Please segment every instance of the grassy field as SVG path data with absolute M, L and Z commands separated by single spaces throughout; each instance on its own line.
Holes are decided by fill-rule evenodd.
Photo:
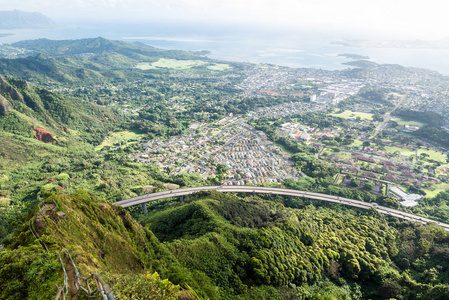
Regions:
M 338 156 L 345 159 L 349 159 L 351 158 L 351 154 L 346 152 L 340 152 Z
M 102 143 L 95 148 L 95 151 L 100 151 L 105 147 L 110 147 L 117 143 L 127 144 L 129 140 L 139 139 L 140 138 L 144 136 L 143 134 L 139 134 L 129 131 L 124 130 L 126 131 L 115 132 L 111 133 Z
M 350 145 L 348 146 L 353 147 L 361 147 L 363 146 L 363 142 L 361 140 L 357 140 L 357 139 Z
M 217 130 L 212 131 L 211 135 L 213 136 L 216 135 L 221 132 L 221 129 L 217 129 Z
M 331 115 L 333 116 L 342 118 L 347 119 L 360 117 L 363 120 L 368 120 L 368 121 L 372 120 L 372 118 L 373 114 L 369 113 L 360 112 L 348 111 L 343 111 L 345 112 L 337 113 L 332 113 Z
M 228 65 L 230 64 L 224 64 L 216 63 L 212 65 L 207 67 L 208 69 L 216 71 L 223 71 L 227 70 L 232 69 L 232 67 Z
M 420 122 L 414 121 L 409 121 L 398 118 L 391 118 L 391 121 L 395 121 L 396 122 L 400 125 L 411 125 L 421 127 L 422 127 L 426 124 Z
M 29 117 L 28 116 L 17 111 L 15 111 L 16 115 L 27 122 L 34 127 L 38 127 L 45 128 L 49 126 L 44 125 L 41 123 Z
M 431 159 L 442 163 L 446 163 L 447 155 L 440 152 L 434 151 L 435 150 L 418 149 L 418 153 L 419 155 L 423 153 L 425 153 L 429 155 L 429 159 Z
M 140 63 L 135 67 L 142 70 L 157 69 L 175 69 L 179 70 L 184 69 L 190 69 L 190 68 L 203 65 L 208 64 L 207 62 L 200 60 L 182 60 L 168 59 L 162 58 L 157 61 L 152 63 Z
M 426 198 L 432 198 L 439 194 L 441 192 L 445 190 L 440 189 L 431 190 L 427 189 L 423 189 L 426 193 L 425 199 Z
M 399 155 L 410 156 L 415 155 L 415 150 L 413 149 L 404 149 L 399 147 L 395 147 L 385 146 L 385 151 L 387 151 L 389 153 L 393 153 L 397 151 L 401 154 Z
M 433 150 L 422 149 L 418 149 L 418 155 L 425 153 L 429 155 L 429 159 L 431 159 L 442 163 L 446 163 L 446 161 L 447 155 Z M 407 156 L 411 156 L 415 157 L 416 151 L 415 153 L 415 149 L 405 149 L 398 147 L 393 147 L 387 146 L 386 145 L 385 150 L 390 153 L 395 153 L 393 152 L 397 151 L 402 155 Z M 423 162 L 425 162 L 424 159 Z

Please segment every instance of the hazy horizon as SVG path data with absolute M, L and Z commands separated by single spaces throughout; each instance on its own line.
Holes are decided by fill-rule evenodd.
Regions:
M 305 67 L 335 70 L 349 67 L 341 64 L 348 60 L 337 56 L 342 53 L 351 53 L 369 56 L 374 62 L 432 69 L 448 75 L 449 39 L 446 31 L 449 26 L 443 26 L 447 21 L 438 17 L 444 10 L 440 9 L 438 13 L 431 13 L 439 7 L 428 5 L 421 7 L 415 4 L 405 5 L 403 0 L 388 5 L 382 0 L 374 5 L 361 4 L 350 0 L 334 2 L 325 0 L 293 2 L 289 0 L 256 2 L 246 1 L 225 0 L 217 4 L 201 0 L 171 0 L 163 3 L 158 1 L 142 2 L 134 0 L 105 0 L 101 1 L 69 0 L 63 3 L 53 0 L 41 2 L 25 0 L 20 3 L 0 0 L 0 10 L 17 10 L 42 13 L 57 23 L 59 27 L 49 30 L 0 30 L 11 35 L 1 38 L 0 43 L 12 43 L 20 40 L 41 38 L 58 39 L 75 39 L 102 36 L 109 39 L 135 41 L 166 49 L 195 50 L 212 50 L 210 57 L 226 60 L 259 63 L 269 63 L 292 67 Z M 336 41 L 351 40 L 370 40 L 374 41 L 397 40 L 412 41 L 418 39 L 431 42 L 445 39 L 443 48 L 438 49 L 431 46 L 414 48 L 412 43 L 405 43 L 401 46 L 386 47 L 366 46 L 360 47 L 356 44 L 351 47 L 331 44 Z M 410 18 L 419 12 L 420 16 L 419 22 Z M 425 17 L 434 16 L 430 22 Z
M 13 1 L 9 0 L 0 0 L 0 10 L 11 10 L 15 9 L 32 12 L 40 12 L 49 17 L 59 24 L 91 22 L 137 23 L 142 22 L 151 22 L 175 24 L 200 24 L 228 28 L 259 28 L 269 30 L 303 30 L 335 32 L 340 32 L 359 37 L 377 37 L 401 39 L 415 39 L 438 40 L 449 36 L 449 21 L 446 17 L 446 12 L 438 1 L 432 0 L 428 1 L 424 4 L 401 0 L 393 1 L 389 0 L 369 1 L 345 0 L 336 1 L 328 0 L 284 0 L 280 1 L 268 0 L 259 1 L 237 0 L 225 0 L 218 2 L 214 2 L 203 0 L 168 0 L 164 1 L 116 0 L 67 0 L 63 1 L 51 0 L 40 1 L 32 0 Z

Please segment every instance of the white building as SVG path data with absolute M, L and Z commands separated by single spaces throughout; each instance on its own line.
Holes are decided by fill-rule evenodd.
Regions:
M 311 137 L 310 134 L 306 133 L 302 133 L 302 135 L 300 137 L 301 140 L 306 141 L 310 141 Z

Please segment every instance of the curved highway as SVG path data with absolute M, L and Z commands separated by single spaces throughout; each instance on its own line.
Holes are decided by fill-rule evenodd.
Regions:
M 154 193 L 140 196 L 116 202 L 115 204 L 124 207 L 128 207 L 162 199 L 174 197 L 180 197 L 202 191 L 212 191 L 242 193 L 258 193 L 273 194 L 296 197 L 301 197 L 335 203 L 341 204 L 364 209 L 374 208 L 380 213 L 406 220 L 425 224 L 430 223 L 434 223 L 445 229 L 447 231 L 449 231 L 449 224 L 444 223 L 433 220 L 412 214 L 393 209 L 378 205 L 375 203 L 369 203 L 342 197 L 312 192 L 303 191 L 288 189 L 267 187 L 249 186 L 203 186 L 201 187 L 196 187 L 179 189 Z

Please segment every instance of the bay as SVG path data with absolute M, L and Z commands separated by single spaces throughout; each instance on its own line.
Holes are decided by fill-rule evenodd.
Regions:
M 318 68 L 328 70 L 339 70 L 349 68 L 341 63 L 352 60 L 338 55 L 344 53 L 356 54 L 370 57 L 371 61 L 382 64 L 397 64 L 409 67 L 427 68 L 449 76 L 449 49 L 378 48 L 358 48 L 332 44 L 333 41 L 345 39 L 364 38 L 362 36 L 347 32 L 324 31 L 311 29 L 297 30 L 289 29 L 257 28 L 249 26 L 207 26 L 203 24 L 151 23 L 128 23 L 124 24 L 112 23 L 87 23 L 69 24 L 50 29 L 20 30 L 1 30 L 0 34 L 12 34 L 7 36 L 0 37 L 0 43 L 6 44 L 24 40 L 43 38 L 54 39 L 70 39 L 91 38 L 101 36 L 108 39 L 138 42 L 166 49 L 195 50 L 209 50 L 211 58 L 223 60 L 256 63 L 266 63 L 292 67 Z

